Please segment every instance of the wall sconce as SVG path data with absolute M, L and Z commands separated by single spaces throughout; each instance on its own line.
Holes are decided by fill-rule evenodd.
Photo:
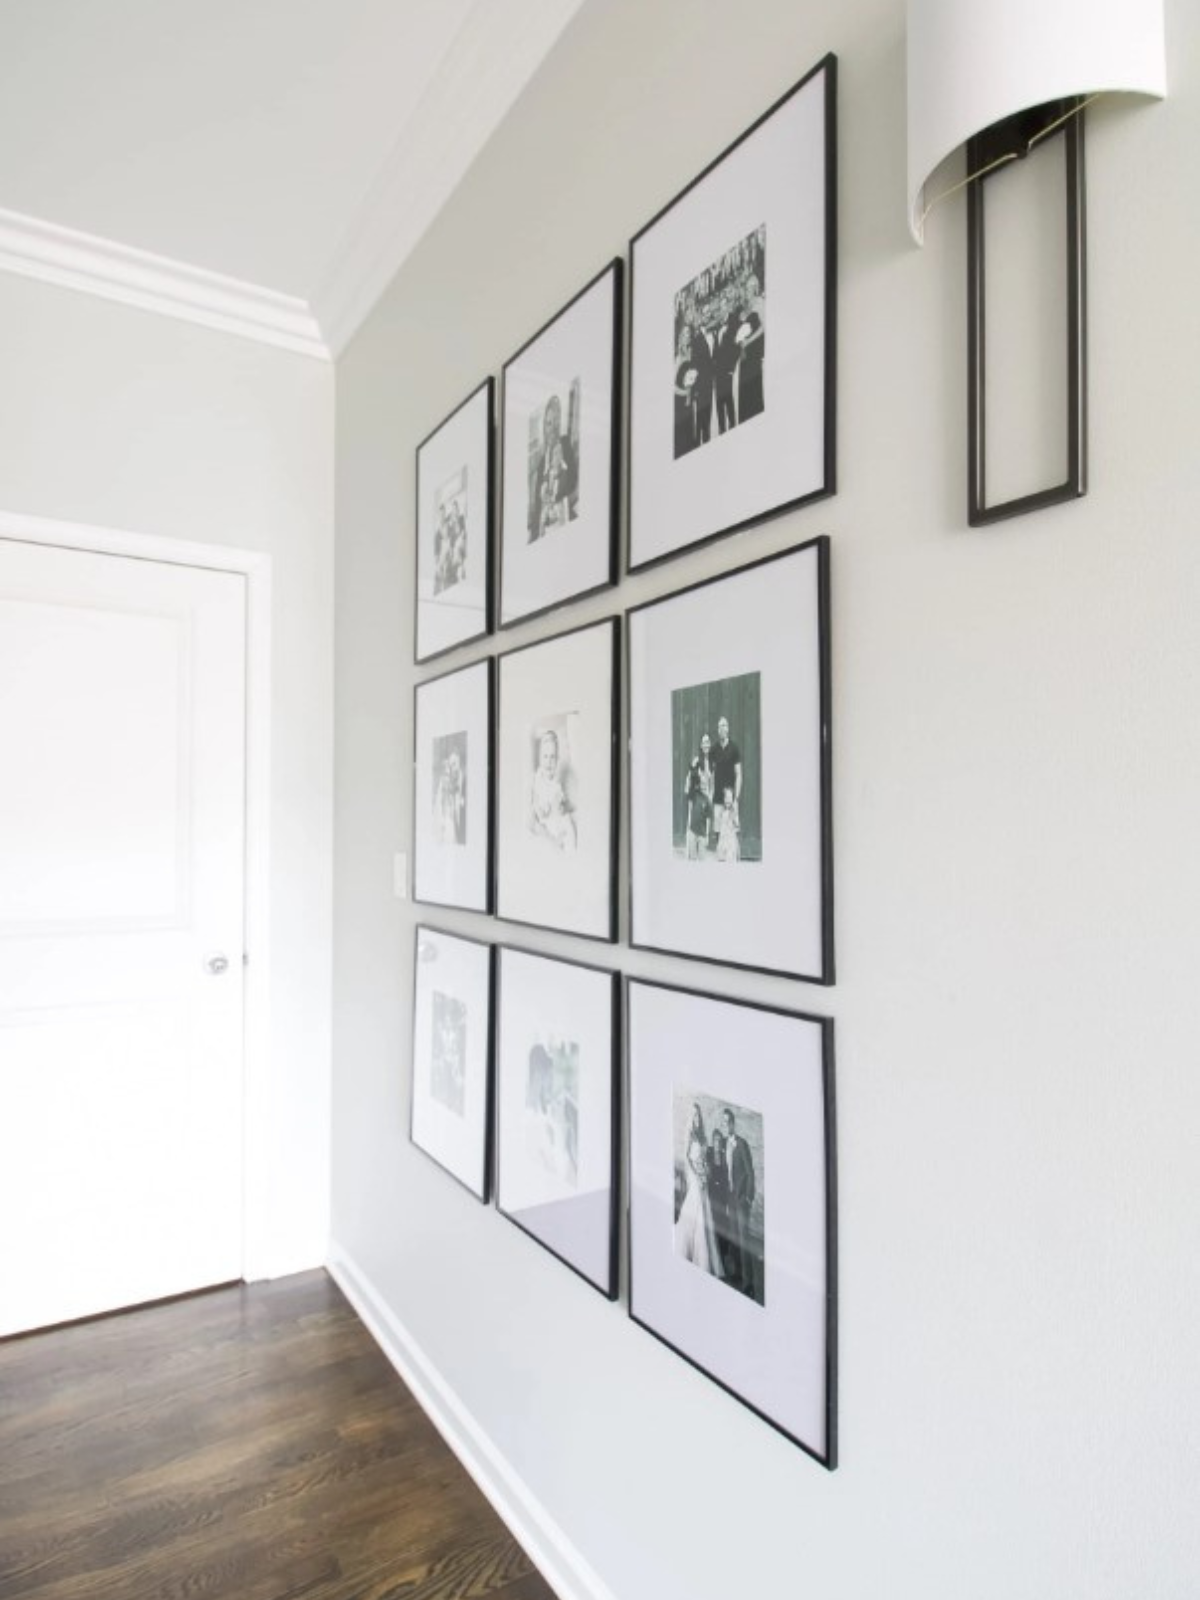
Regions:
M 968 188 L 968 357 L 969 521 L 973 527 L 1077 497 L 1086 492 L 1086 269 L 1083 107 L 1105 91 L 1132 92 L 1162 99 L 1166 94 L 1163 0 L 908 0 L 907 24 L 909 225 L 916 243 L 923 244 L 925 219 L 936 202 L 964 185 Z M 1065 140 L 1067 258 L 1068 464 L 1065 482 L 989 506 L 986 494 L 985 182 L 988 176 L 1060 135 Z M 936 168 L 965 143 L 967 177 L 943 191 L 927 197 L 926 187 Z

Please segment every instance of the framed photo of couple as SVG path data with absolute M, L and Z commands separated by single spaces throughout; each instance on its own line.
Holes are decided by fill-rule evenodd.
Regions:
M 493 661 L 488 659 L 415 685 L 414 694 L 414 811 L 413 896 L 415 901 L 489 912 L 491 907 Z
M 833 1030 L 832 1021 L 629 979 L 625 998 L 629 1094 L 629 1315 L 830 1469 L 836 1465 L 836 1213 Z
M 616 575 L 616 529 L 623 263 L 615 259 L 503 367 L 501 392 L 502 464 L 499 622 L 502 628 L 614 583 Z
M 494 951 L 491 945 L 418 925 L 415 936 L 413 1027 L 410 1098 L 410 1140 L 485 1204 L 490 1194 L 493 1063 L 493 991 Z
M 416 454 L 416 518 L 415 661 L 422 663 L 489 632 L 491 627 L 491 554 L 493 511 L 494 379 L 488 378 L 418 446 Z
M 641 569 L 684 549 L 835 491 L 836 135 L 836 58 L 830 54 L 636 235 L 631 244 L 631 357 L 628 569 Z
M 832 883 L 829 643 L 829 540 L 823 537 L 630 610 L 627 622 L 629 701 L 629 789 L 632 945 L 829 984 L 834 981 Z
M 610 1300 L 617 1295 L 619 978 L 609 971 L 502 947 L 498 952 L 496 1135 L 496 1197 L 499 1210 Z

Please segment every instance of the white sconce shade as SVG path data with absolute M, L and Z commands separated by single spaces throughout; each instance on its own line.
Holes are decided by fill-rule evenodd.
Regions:
M 926 182 L 936 167 L 968 139 L 1012 115 L 1055 100 L 1110 91 L 1139 93 L 1160 99 L 1166 96 L 1163 0 L 907 0 L 908 189 L 910 229 L 917 244 L 923 243 Z

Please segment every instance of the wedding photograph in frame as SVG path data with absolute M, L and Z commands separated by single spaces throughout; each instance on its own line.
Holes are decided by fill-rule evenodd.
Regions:
M 494 379 L 489 377 L 416 448 L 416 562 L 414 655 L 417 663 L 429 661 L 453 648 L 487 634 L 491 628 L 491 551 L 493 528 Z
M 628 569 L 632 571 L 835 491 L 836 177 L 836 57 L 828 55 L 634 237 L 630 245 L 631 327 L 628 471 Z
M 830 716 L 829 539 L 825 536 L 631 609 L 627 617 L 631 945 L 826 984 L 834 982 Z
M 414 689 L 413 897 L 419 903 L 456 907 L 488 913 L 491 909 L 492 877 L 492 729 L 494 705 L 494 665 L 490 658 L 417 684 Z
M 410 1140 L 483 1203 L 489 1200 L 491 1175 L 494 949 L 490 944 L 419 925 L 415 931 L 413 1020 L 410 1102 Z
M 496 915 L 502 919 L 612 942 L 616 937 L 616 741 L 618 721 L 619 623 L 614 617 L 504 653 L 498 659 L 498 704 L 496 766 Z
M 630 978 L 625 995 L 629 1120 L 629 1307 L 631 1317 L 829 1469 L 836 1467 L 836 1185 L 833 1021 Z
M 615 582 L 621 368 L 623 262 L 612 261 L 503 366 L 501 386 L 501 452 L 499 624 L 502 629 Z
M 609 1299 L 616 1298 L 618 1285 L 619 976 L 614 972 L 501 946 L 497 952 L 495 1175 L 496 1204 L 502 1213 Z

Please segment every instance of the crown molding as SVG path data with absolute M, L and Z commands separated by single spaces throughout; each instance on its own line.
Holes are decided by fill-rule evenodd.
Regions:
M 572 18 L 585 0 L 477 0 L 360 205 L 311 304 L 334 357 L 345 348 Z
M 307 301 L 54 224 L 0 209 L 0 269 L 220 330 L 324 360 L 330 359 L 330 351 Z

